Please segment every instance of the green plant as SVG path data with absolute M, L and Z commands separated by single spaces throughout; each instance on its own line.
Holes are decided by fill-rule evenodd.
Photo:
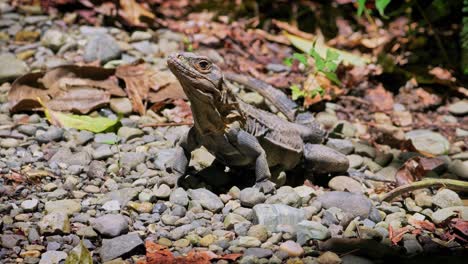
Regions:
M 322 57 L 316 50 L 315 46 L 310 50 L 308 54 L 304 53 L 294 53 L 292 57 L 286 58 L 284 62 L 286 66 L 291 66 L 294 60 L 296 60 L 303 64 L 304 66 L 309 67 L 308 58 L 310 56 L 315 60 L 315 66 L 312 74 L 316 75 L 320 73 L 337 85 L 341 85 L 341 83 L 337 76 L 335 72 L 338 66 L 339 62 L 339 55 L 337 52 L 327 48 L 325 58 Z M 311 90 L 307 90 L 301 89 L 299 85 L 294 84 L 290 87 L 292 94 L 292 99 L 296 100 L 302 97 L 305 98 L 313 98 L 320 94 L 322 97 L 325 93 L 325 89 L 320 86 L 316 88 Z
M 391 1 L 392 0 L 375 0 L 375 6 L 381 16 L 385 17 L 385 9 Z M 369 12 L 369 10 L 366 6 L 366 4 L 367 0 L 357 0 L 358 8 L 357 12 L 358 16 L 361 16 L 364 11 Z

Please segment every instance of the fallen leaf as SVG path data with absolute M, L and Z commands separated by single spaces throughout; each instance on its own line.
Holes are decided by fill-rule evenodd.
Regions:
M 468 238 L 468 221 L 460 218 L 456 218 L 451 220 L 451 224 L 452 228 L 458 231 L 465 236 L 467 236 Z
M 394 102 L 392 93 L 388 91 L 380 84 L 375 89 L 371 89 L 367 90 L 367 94 L 365 95 L 365 99 L 371 103 L 378 111 L 389 111 L 393 109 Z
M 46 117 L 51 124 L 60 127 L 69 128 L 73 128 L 81 130 L 87 130 L 92 132 L 97 133 L 103 132 L 110 129 L 115 126 L 119 123 L 119 119 L 111 119 L 103 117 L 92 117 L 84 115 L 77 115 L 65 113 L 60 112 L 49 109 L 43 104 L 43 109 Z
M 397 187 L 421 180 L 427 173 L 443 165 L 445 163 L 440 159 L 434 158 L 414 157 L 414 158 L 407 160 L 403 165 L 397 172 L 395 176 Z
M 191 110 L 190 106 L 186 101 L 179 99 L 172 103 L 176 106 L 175 107 L 171 109 L 167 109 L 163 110 L 163 114 L 170 120 L 176 123 L 182 123 L 193 122 L 193 119 Z
M 74 88 L 70 89 L 66 92 L 59 95 L 48 102 L 47 103 L 47 107 L 54 110 L 65 111 L 77 112 L 85 114 L 97 108 L 107 104 L 110 100 L 110 94 L 106 91 L 90 88 L 82 87 L 84 88 Z
M 74 248 L 70 251 L 65 261 L 65 264 L 92 264 L 93 262 L 91 254 L 89 250 L 87 249 L 82 240 L 81 240 L 79 244 Z
M 428 231 L 433 232 L 435 231 L 435 225 L 427 220 L 417 220 L 411 217 L 408 219 L 408 223 L 415 227 L 416 228 L 428 230 Z
M 217 259 L 221 259 L 226 260 L 235 261 L 242 256 L 243 256 L 243 254 L 237 253 L 230 253 L 232 254 L 228 254 L 218 257 L 217 258 Z
M 145 27 L 148 25 L 140 20 L 144 19 L 153 20 L 157 17 L 150 11 L 146 9 L 143 5 L 139 3 L 134 0 L 120 0 L 120 5 L 121 9 L 119 11 L 120 16 L 128 23 L 133 26 Z
M 128 65 L 122 65 L 116 68 L 116 76 L 121 79 L 125 82 L 125 89 L 129 98 L 132 102 L 133 110 L 143 115 L 146 111 L 145 102 L 148 96 L 150 89 L 157 86 L 154 76 L 156 72 L 151 69 L 141 60 L 136 62 Z
M 456 79 L 449 70 L 441 68 L 442 67 L 435 67 L 428 72 L 435 77 L 435 82 L 445 85 L 449 85 L 455 82 L 457 80 Z
M 148 95 L 148 100 L 152 103 L 158 103 L 167 101 L 171 101 L 181 99 L 188 100 L 184 92 L 182 87 L 177 79 L 171 72 L 167 71 L 159 71 L 155 73 L 153 78 L 157 81 L 156 85 L 152 87 Z
M 392 227 L 393 226 L 389 225 L 389 239 L 391 240 L 392 244 L 397 245 L 399 241 L 401 241 L 403 238 L 404 234 L 410 232 L 411 228 L 410 226 L 406 226 L 395 231 Z
M 8 95 L 8 98 L 12 112 L 27 111 L 40 107 L 39 99 L 52 110 L 61 111 L 75 111 L 81 113 L 86 113 L 108 102 L 111 95 L 120 96 L 126 96 L 125 92 L 118 86 L 118 80 L 114 75 L 114 70 L 106 69 L 99 67 L 85 66 L 67 65 L 51 69 L 46 72 L 29 73 L 20 77 L 13 83 Z

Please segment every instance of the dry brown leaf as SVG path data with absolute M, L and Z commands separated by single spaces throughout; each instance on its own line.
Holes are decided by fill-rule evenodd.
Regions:
M 133 110 L 143 115 L 146 111 L 145 101 L 148 97 L 149 92 L 152 87 L 157 87 L 156 81 L 154 77 L 156 72 L 149 68 L 148 65 L 144 63 L 145 62 L 141 60 L 132 64 L 119 66 L 116 70 L 116 76 L 119 78 L 124 80 L 126 87 L 125 89 L 129 98 L 132 102 Z
M 393 109 L 393 106 L 394 102 L 392 93 L 388 91 L 380 84 L 375 89 L 371 89 L 367 90 L 367 95 L 366 93 L 365 99 L 371 103 L 377 110 L 382 111 L 389 111 Z
M 395 176 L 396 184 L 397 182 L 397 187 L 401 186 L 417 181 L 421 180 L 427 173 L 443 165 L 445 163 L 441 159 L 433 158 L 416 157 L 406 161 L 402 167 L 398 170 Z
M 110 94 L 109 92 L 92 88 L 82 87 L 72 88 L 60 94 L 46 103 L 47 107 L 54 110 L 59 111 L 64 111 L 77 112 L 83 114 L 89 113 L 91 111 L 106 104 L 110 102 Z
M 153 20 L 156 18 L 154 14 L 150 11 L 145 8 L 142 4 L 138 3 L 134 0 L 120 0 L 120 5 L 121 9 L 119 11 L 120 16 L 128 23 L 133 26 L 145 27 L 148 25 L 140 20 L 143 18 Z
M 86 113 L 108 102 L 111 95 L 120 96 L 126 96 L 125 92 L 118 86 L 118 80 L 114 75 L 114 70 L 106 69 L 98 67 L 86 66 L 67 65 L 54 68 L 46 72 L 32 73 L 27 74 L 17 79 L 13 84 L 8 96 L 12 112 L 23 111 L 29 111 L 39 107 L 38 98 L 45 104 L 53 110 L 58 111 L 75 111 L 81 113 Z
M 449 70 L 441 68 L 442 67 L 435 67 L 428 72 L 435 77 L 436 82 L 437 82 L 441 84 L 447 85 L 456 81 L 456 79 Z
M 148 100 L 153 103 L 157 103 L 176 100 L 181 99 L 188 100 L 184 92 L 182 87 L 177 79 L 173 74 L 168 71 L 159 71 L 154 75 L 154 79 L 157 81 L 157 85 L 151 88 L 148 96 Z

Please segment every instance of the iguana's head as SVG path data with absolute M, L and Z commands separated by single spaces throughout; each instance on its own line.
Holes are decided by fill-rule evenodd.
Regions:
M 207 57 L 197 55 L 193 53 L 185 52 L 183 53 L 177 53 L 170 55 L 167 61 L 170 70 L 177 78 L 180 82 L 185 92 L 191 101 L 196 98 L 198 100 L 207 101 L 220 100 L 223 88 L 223 76 L 219 67 L 211 62 Z

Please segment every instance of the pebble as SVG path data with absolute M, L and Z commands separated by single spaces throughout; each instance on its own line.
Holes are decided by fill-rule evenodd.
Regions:
M 10 53 L 1 53 L 0 56 L 0 83 L 7 81 L 13 80 L 16 78 L 25 74 L 29 71 L 29 69 L 25 62 L 22 61 L 16 58 L 16 56 Z
M 54 141 L 59 141 L 62 139 L 64 131 L 62 128 L 58 128 L 54 126 L 51 126 L 47 131 L 37 130 L 35 136 L 36 140 L 40 143 L 48 143 Z
M 164 184 L 162 184 L 158 187 L 155 186 L 153 192 L 157 198 L 164 199 L 168 199 L 171 194 L 171 189 L 168 185 Z
M 119 214 L 108 214 L 99 217 L 92 221 L 92 227 L 101 234 L 107 237 L 115 237 L 124 233 L 128 232 L 128 223 L 127 219 L 123 216 Z
M 93 35 L 86 45 L 84 49 L 84 53 L 83 57 L 86 62 L 100 61 L 101 63 L 105 63 L 111 60 L 119 58 L 121 54 L 121 50 L 118 44 L 114 38 L 110 35 L 106 34 L 97 34 Z
M 363 188 L 360 183 L 353 179 L 349 177 L 345 176 L 337 176 L 333 178 L 332 178 L 328 184 L 328 186 L 332 189 L 336 191 L 349 191 L 347 192 L 362 194 L 363 192 Z
M 109 103 L 111 110 L 118 114 L 128 115 L 132 113 L 133 112 L 133 108 L 130 100 L 129 99 L 124 97 L 125 98 L 111 98 Z
M 268 258 L 272 256 L 273 254 L 272 250 L 263 248 L 251 247 L 252 248 L 247 248 L 244 252 L 244 256 L 254 256 L 258 258 Z
M 356 168 L 356 169 L 361 167 L 364 161 L 363 157 L 359 156 L 361 155 L 352 154 L 350 155 L 348 155 L 347 158 L 349 162 L 349 167 L 352 168 Z
M 300 196 L 295 192 L 294 188 L 293 188 L 289 186 L 283 186 L 277 190 L 276 194 L 269 197 L 265 202 L 265 203 L 274 204 L 283 204 L 288 205 L 293 207 L 297 207 L 302 204 L 302 201 Z
M 41 39 L 42 46 L 43 45 L 55 51 L 56 51 L 67 42 L 67 35 L 62 32 L 58 30 L 52 29 L 45 31 Z
M 121 166 L 127 169 L 133 169 L 138 165 L 145 162 L 146 158 L 146 154 L 141 152 L 123 152 L 125 153 L 121 153 L 120 160 L 120 162 Z
M 57 264 L 59 263 L 67 258 L 67 253 L 60 251 L 51 250 L 46 252 L 41 255 L 41 260 L 40 258 L 39 264 Z
M 342 263 L 342 261 L 339 256 L 335 253 L 330 251 L 328 251 L 324 253 L 317 258 L 317 262 L 320 264 L 338 264 Z M 343 262 L 344 263 L 349 263 L 347 262 Z
M 444 208 L 458 206 L 464 205 L 457 193 L 449 189 L 443 189 L 439 191 L 438 191 L 436 195 L 432 197 L 432 203 L 436 205 L 441 208 Z
M 143 247 L 144 243 L 142 239 L 135 233 L 128 234 L 117 237 L 110 239 L 103 239 L 101 249 L 99 253 L 102 261 L 105 262 L 120 257 L 124 255 L 133 255 L 138 252 L 144 251 Z
M 201 188 L 199 189 L 191 189 L 187 191 L 189 197 L 193 200 L 199 202 L 201 206 L 208 210 L 212 212 L 216 212 L 220 210 L 224 207 L 224 205 L 220 198 L 217 195 L 206 189 Z
M 317 240 L 324 240 L 329 237 L 330 237 L 330 231 L 325 226 L 318 222 L 304 220 L 304 221 L 299 222 L 297 226 L 297 242 L 301 245 L 303 245 L 308 241 L 312 239 Z
M 306 219 L 306 211 L 302 209 L 298 209 L 290 206 L 279 204 L 258 204 L 253 207 L 254 221 L 252 221 L 256 224 L 264 225 L 270 232 L 276 232 L 278 226 L 284 225 L 295 226 L 304 219 Z
M 449 207 L 441 209 L 438 210 L 433 213 L 431 217 L 434 223 L 436 224 L 440 224 L 442 223 L 449 218 L 456 215 L 460 214 L 460 218 L 464 220 L 468 220 L 468 206 L 456 206 L 454 207 Z
M 370 199 L 361 194 L 347 193 L 349 192 L 332 191 L 323 194 L 319 196 L 317 200 L 322 203 L 322 206 L 327 209 L 333 207 L 339 208 L 353 216 L 353 218 L 358 217 L 364 219 L 369 217 L 374 218 L 380 218 L 380 217 L 377 211 L 374 207 Z
M 461 100 L 457 102 L 449 105 L 448 107 L 448 111 L 453 114 L 456 115 L 466 115 L 468 112 L 468 100 Z
M 169 200 L 171 203 L 186 207 L 188 205 L 189 201 L 188 195 L 186 191 L 182 188 L 176 188 L 170 195 Z
M 464 180 L 468 180 L 468 161 L 454 160 L 449 166 L 448 170 L 460 178 Z
M 352 142 L 348 140 L 341 139 L 337 139 L 329 138 L 326 144 L 327 146 L 340 152 L 345 155 L 347 155 L 351 154 L 354 150 L 354 146 Z
M 5 138 L 0 140 L 0 147 L 5 148 L 13 148 L 17 147 L 20 143 L 20 141 L 16 139 L 12 138 Z
M 261 241 L 257 238 L 256 237 L 244 236 L 240 236 L 238 240 L 238 246 L 247 248 L 254 247 L 258 247 L 261 245 Z
M 414 147 L 420 152 L 427 153 L 435 156 L 447 154 L 450 148 L 450 144 L 446 138 L 440 134 L 429 130 L 419 129 L 421 130 L 414 130 L 406 133 L 406 138 L 411 140 Z
M 45 203 L 45 209 L 48 213 L 57 212 L 62 212 L 68 214 L 66 215 L 71 215 L 75 213 L 77 213 L 81 211 L 81 206 L 80 202 L 76 200 L 64 199 L 65 200 L 50 201 Z
M 373 159 L 376 157 L 376 153 L 377 155 L 376 149 L 371 146 L 364 143 L 363 143 L 358 142 L 354 143 L 354 150 L 355 154 L 356 154 Z
M 288 241 L 281 243 L 281 245 L 279 247 L 280 250 L 287 253 L 289 257 L 298 257 L 304 254 L 304 249 L 297 243 L 291 240 L 288 240 Z
M 23 201 L 21 204 L 21 208 L 22 208 L 27 212 L 34 211 L 36 210 L 39 203 L 39 200 L 34 198 L 32 199 Z
M 262 242 L 265 242 L 268 238 L 268 230 L 265 226 L 261 225 L 254 225 L 250 227 L 247 233 L 248 236 L 257 238 L 258 239 Z
M 144 132 L 141 130 L 137 128 L 135 128 L 123 126 L 118 131 L 117 135 L 125 141 L 123 142 L 125 142 L 134 138 L 140 137 L 144 135 Z
M 244 189 L 240 191 L 239 198 L 240 201 L 243 206 L 252 207 L 258 204 L 262 203 L 266 200 L 265 196 L 259 189 L 250 187 Z
M 46 215 L 38 222 L 38 226 L 41 234 L 69 234 L 71 231 L 70 222 L 68 217 L 66 213 L 62 212 L 58 211 L 60 212 L 52 212 Z

